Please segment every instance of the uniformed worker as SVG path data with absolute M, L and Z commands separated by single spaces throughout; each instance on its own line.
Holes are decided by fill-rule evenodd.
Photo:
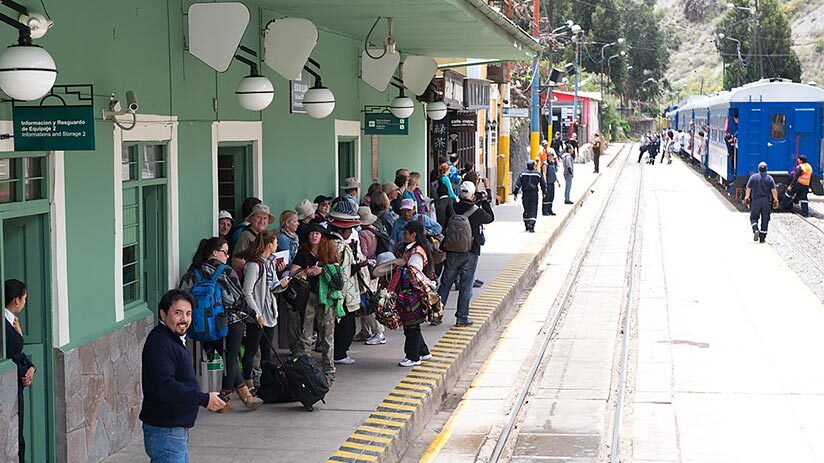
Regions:
M 532 159 L 527 162 L 527 170 L 520 174 L 515 186 L 513 193 L 516 201 L 519 191 L 523 190 L 523 197 L 522 199 L 524 208 L 523 217 L 526 232 L 534 232 L 537 214 L 538 200 L 538 190 L 540 189 L 543 195 L 547 195 L 546 183 L 541 174 L 535 170 L 535 163 Z
M 802 154 L 798 156 L 798 165 L 795 170 L 793 183 L 789 186 L 785 194 L 788 199 L 787 204 L 789 209 L 795 200 L 799 200 L 801 208 L 801 215 L 805 217 L 809 216 L 808 193 L 813 171 L 812 167 L 807 161 L 806 155 Z
M 555 195 L 555 189 L 556 185 L 560 187 L 560 184 L 557 177 L 557 172 L 558 158 L 554 149 L 549 147 L 547 151 L 547 159 L 541 168 L 542 174 L 545 180 L 547 188 L 546 192 L 542 198 L 542 215 L 547 216 L 557 215 L 551 210 Z
M 770 218 L 771 208 L 778 208 L 778 196 L 775 182 L 772 176 L 767 173 L 767 165 L 764 161 L 758 164 L 758 172 L 750 176 L 746 185 L 746 189 L 744 203 L 750 206 L 750 220 L 753 232 L 753 241 L 759 241 L 764 244 L 767 233 Z

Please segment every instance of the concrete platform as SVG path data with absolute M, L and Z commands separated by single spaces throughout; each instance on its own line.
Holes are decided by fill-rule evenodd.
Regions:
M 190 452 L 192 461 L 208 463 L 235 460 L 247 462 L 293 462 L 334 461 L 396 461 L 403 452 L 410 438 L 440 404 L 447 391 L 451 389 L 473 357 L 473 346 L 487 333 L 491 333 L 501 312 L 512 306 L 516 295 L 526 284 L 531 282 L 539 261 L 562 224 L 566 223 L 587 195 L 597 175 L 592 173 L 590 164 L 576 164 L 576 176 L 572 186 L 576 205 L 563 205 L 563 190 L 556 189 L 555 211 L 558 216 L 538 218 L 537 234 L 524 233 L 521 202 L 504 204 L 495 208 L 496 221 L 485 227 L 487 243 L 482 250 L 476 276 L 487 284 L 475 290 L 469 316 L 477 323 L 472 328 L 453 327 L 457 292 L 452 292 L 446 308 L 444 324 L 438 327 L 424 326 L 424 337 L 433 352 L 433 360 L 411 370 L 398 367 L 397 362 L 403 358 L 403 332 L 386 332 L 387 344 L 380 346 L 368 346 L 355 342 L 349 354 L 357 364 L 337 367 L 337 379 L 326 398 L 326 404 L 319 403 L 310 414 L 294 404 L 265 405 L 255 412 L 238 411 L 226 414 L 215 414 L 202 410 L 196 425 L 191 432 Z M 104 461 L 111 463 L 146 461 L 142 443 L 139 439 L 123 451 Z M 622 146 L 614 144 L 602 158 L 602 166 L 606 165 Z M 242 409 L 242 403 L 235 402 L 235 409 Z

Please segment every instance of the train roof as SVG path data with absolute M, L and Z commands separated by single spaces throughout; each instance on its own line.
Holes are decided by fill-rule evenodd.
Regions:
M 694 108 L 699 103 L 708 98 L 707 96 L 703 95 L 692 95 L 685 99 L 683 104 L 679 105 L 677 109 L 678 112 L 686 110 L 690 110 Z
M 700 108 L 706 109 L 733 103 L 760 102 L 768 103 L 781 102 L 824 102 L 824 90 L 814 86 L 786 81 L 780 81 L 765 79 L 726 91 L 723 91 L 711 96 L 694 100 L 678 109 L 678 111 Z

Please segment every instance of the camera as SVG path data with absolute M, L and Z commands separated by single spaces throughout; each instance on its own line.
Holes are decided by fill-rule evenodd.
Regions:
M 127 110 L 132 113 L 137 112 L 139 108 L 139 104 L 134 92 L 130 90 L 126 92 Z

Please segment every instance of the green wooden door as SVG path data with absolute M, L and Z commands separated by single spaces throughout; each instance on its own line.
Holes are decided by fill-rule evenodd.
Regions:
M 354 141 L 348 141 L 338 140 L 338 184 L 342 187 L 345 183 L 345 179 L 351 177 L 359 178 L 359 176 L 356 170 L 355 148 Z M 361 192 L 365 194 L 365 189 Z
M 145 283 L 144 288 L 145 292 L 144 298 L 150 311 L 156 311 L 160 299 L 168 288 L 167 277 L 168 273 L 167 269 L 166 202 L 165 185 L 153 185 L 142 188 L 143 210 L 143 279 Z
M 47 215 L 33 215 L 3 220 L 2 239 L 4 279 L 19 279 L 27 285 L 28 300 L 27 305 L 20 315 L 21 326 L 24 334 L 24 351 L 36 366 L 35 380 L 32 386 L 24 390 L 24 435 L 26 443 L 26 462 L 45 462 L 50 461 L 53 434 L 49 411 L 52 406 L 50 332 L 50 281 L 48 273 L 48 237 L 46 229 Z
M 252 162 L 251 145 L 221 145 L 218 149 L 218 199 L 219 209 L 229 211 L 237 223 L 242 221 L 241 212 L 241 206 L 244 200 L 253 195 L 253 182 L 252 177 L 253 169 Z

